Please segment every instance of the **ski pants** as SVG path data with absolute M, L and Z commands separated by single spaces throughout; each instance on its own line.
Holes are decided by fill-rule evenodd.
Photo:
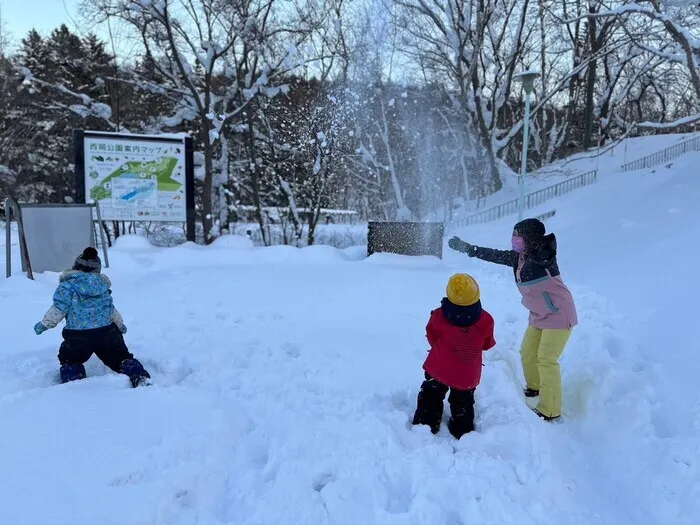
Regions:
M 451 388 L 433 378 L 425 371 L 425 380 L 422 384 L 417 399 L 417 406 L 413 420 L 413 425 L 424 424 L 429 426 L 433 434 L 437 433 L 440 428 L 444 405 L 444 398 L 450 390 L 448 401 L 451 411 L 451 417 L 448 423 L 448 429 L 453 436 L 458 439 L 463 435 L 474 430 L 474 396 L 475 390 L 459 390 Z
M 571 334 L 571 329 L 539 329 L 529 325 L 524 336 L 521 349 L 521 360 L 527 388 L 534 390 L 539 390 L 539 402 L 536 408 L 543 415 L 549 417 L 557 417 L 561 415 L 562 407 L 562 387 L 559 360 L 562 354 Z
M 121 366 L 124 361 L 133 358 L 126 345 L 118 326 L 114 323 L 108 326 L 89 330 L 70 330 L 66 329 L 62 330 L 63 341 L 59 349 L 58 358 L 61 365 L 82 365 L 89 360 L 93 353 L 108 367 L 115 372 L 122 373 Z

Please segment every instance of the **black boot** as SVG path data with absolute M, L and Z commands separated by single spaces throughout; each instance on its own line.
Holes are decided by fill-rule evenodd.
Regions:
M 417 407 L 412 421 L 413 425 L 423 424 L 429 426 L 433 434 L 438 434 L 441 424 L 441 420 L 443 413 L 443 405 L 445 396 L 448 390 L 447 386 L 432 378 L 429 374 L 425 373 L 426 380 L 422 383 L 420 391 L 417 398 Z
M 546 416 L 536 409 L 532 409 L 535 414 L 546 421 L 550 422 L 559 420 L 561 416 Z
M 525 397 L 532 398 L 539 396 L 539 390 L 529 389 L 531 388 L 526 388 L 524 391 L 524 393 Z

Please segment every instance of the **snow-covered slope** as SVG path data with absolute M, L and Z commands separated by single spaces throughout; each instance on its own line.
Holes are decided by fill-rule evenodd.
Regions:
M 578 153 L 545 166 L 529 174 L 525 182 L 526 192 L 531 193 L 567 180 L 574 176 L 597 170 L 600 176 L 608 176 L 614 174 L 622 174 L 621 165 L 633 161 L 697 137 L 699 133 L 685 133 L 636 137 L 624 139 L 607 145 L 601 148 L 594 148 L 589 151 Z M 452 220 L 456 221 L 474 212 L 496 206 L 519 197 L 519 173 L 504 167 L 501 172 L 503 187 L 500 191 L 488 196 L 481 202 L 477 211 L 475 202 L 470 203 L 470 211 L 466 212 L 461 209 L 456 209 Z M 443 220 L 445 212 L 441 211 L 430 217 L 431 220 Z
M 58 329 L 37 337 L 31 329 L 50 303 L 57 275 L 43 274 L 34 283 L 19 275 L 0 282 L 0 331 L 6 340 L 0 349 L 0 524 L 33 525 L 406 524 L 657 524 L 692 525 L 700 515 L 697 366 L 700 354 L 693 332 L 692 303 L 697 295 L 698 250 L 693 244 L 699 216 L 694 207 L 700 187 L 690 158 L 652 174 L 619 174 L 547 204 L 558 212 L 548 223 L 559 236 L 562 271 L 575 296 L 581 322 L 564 355 L 565 414 L 561 424 L 547 424 L 536 417 L 523 402 L 518 346 L 528 319 L 508 271 L 447 252 L 444 260 L 378 255 L 366 259 L 362 247 L 341 251 L 326 247 L 250 249 L 245 239 L 224 238 L 210 247 L 152 248 L 141 239 L 124 237 L 110 253 L 114 298 L 128 325 L 127 343 L 153 374 L 156 386 L 134 390 L 93 358 L 88 364 L 88 380 L 56 386 Z M 469 271 L 481 282 L 483 304 L 497 320 L 497 346 L 487 353 L 482 383 L 477 392 L 477 431 L 456 443 L 444 428 L 437 437 L 410 424 L 427 348 L 423 330 L 431 308 L 438 305 L 449 276 L 456 270 Z M 459 231 L 470 241 L 507 247 L 512 219 Z

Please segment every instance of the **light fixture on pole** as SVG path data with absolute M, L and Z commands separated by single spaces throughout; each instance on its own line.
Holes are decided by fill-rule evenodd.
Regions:
M 525 179 L 527 168 L 527 155 L 529 139 L 530 100 L 530 95 L 534 86 L 534 82 L 541 74 L 535 71 L 526 71 L 516 75 L 516 79 L 520 80 L 523 86 L 525 93 L 525 110 L 523 130 L 522 155 L 521 160 L 521 171 L 519 179 L 519 191 L 518 212 L 519 222 L 523 219 L 525 199 Z

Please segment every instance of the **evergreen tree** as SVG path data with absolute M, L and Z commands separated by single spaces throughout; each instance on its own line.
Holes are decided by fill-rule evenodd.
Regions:
M 93 113 L 94 103 L 102 101 L 109 102 L 107 94 L 102 83 L 98 81 L 100 74 L 108 71 L 112 64 L 112 59 L 95 37 L 88 37 L 84 42 L 64 25 L 52 32 L 48 39 L 42 38 L 36 31 L 32 31 L 23 39 L 15 60 L 16 65 L 38 81 L 25 82 L 19 90 L 11 125 L 26 141 L 22 148 L 17 148 L 10 165 L 17 173 L 22 184 L 32 186 L 32 200 L 56 202 L 70 201 L 75 195 L 75 182 L 73 168 L 73 130 L 80 128 L 98 130 L 109 130 L 104 120 Z

